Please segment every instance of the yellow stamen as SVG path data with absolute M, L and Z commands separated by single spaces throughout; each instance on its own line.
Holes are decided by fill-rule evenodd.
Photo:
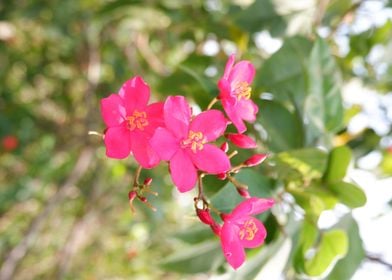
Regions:
M 207 143 L 207 141 L 202 132 L 199 132 L 189 131 L 188 138 L 182 141 L 181 143 L 183 147 L 190 147 L 193 152 L 196 153 L 197 150 L 202 150 L 205 143 Z
M 135 110 L 131 116 L 126 117 L 128 124 L 127 122 L 128 129 L 130 129 L 132 131 L 136 129 L 136 128 L 143 131 L 145 126 L 146 126 L 149 124 L 147 119 L 147 115 L 145 111 L 140 112 L 136 110 Z
M 247 82 L 243 81 L 236 83 L 234 90 L 234 93 L 236 96 L 238 100 L 245 99 L 249 99 L 251 95 L 251 88 Z
M 247 220 L 242 227 L 239 232 L 239 236 L 241 240 L 245 239 L 249 241 L 254 239 L 255 236 L 258 230 L 258 229 L 254 221 L 252 220 Z

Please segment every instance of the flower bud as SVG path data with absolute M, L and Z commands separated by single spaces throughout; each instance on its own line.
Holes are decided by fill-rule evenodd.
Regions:
M 10 152 L 17 148 L 19 144 L 18 138 L 13 135 L 8 135 L 4 137 L 1 142 L 2 142 L 2 146 L 5 151 L 9 151 Z
M 147 186 L 151 185 L 151 184 L 153 180 L 153 179 L 149 177 L 145 179 L 143 184 Z
M 218 236 L 220 236 L 221 228 L 222 227 L 218 224 L 214 222 L 214 223 L 210 225 L 211 228 L 214 233 Z
M 137 195 L 138 194 L 134 191 L 130 191 L 128 194 L 129 201 L 132 202 L 135 198 Z
M 220 180 L 225 180 L 227 178 L 227 174 L 225 173 L 220 173 L 215 176 Z
M 220 147 L 220 149 L 226 153 L 228 152 L 229 148 L 229 146 L 227 142 L 224 142 Z
M 230 215 L 225 213 L 221 213 L 220 216 L 223 221 L 225 221 L 225 219 L 227 219 Z
M 250 137 L 243 134 L 238 134 L 230 133 L 225 136 L 233 143 L 233 144 L 241 148 L 248 149 L 256 148 L 257 147 L 257 143 L 251 138 Z
M 252 156 L 245 161 L 244 164 L 249 167 L 255 166 L 260 164 L 266 159 L 268 155 L 266 154 L 256 154 Z
M 209 209 L 201 209 L 197 208 L 196 211 L 198 218 L 199 216 L 200 221 L 204 223 L 204 224 L 211 225 L 215 223 L 211 215 L 210 214 Z
M 237 188 L 237 192 L 243 197 L 249 199 L 247 198 L 251 198 L 251 197 L 248 190 L 245 188 Z

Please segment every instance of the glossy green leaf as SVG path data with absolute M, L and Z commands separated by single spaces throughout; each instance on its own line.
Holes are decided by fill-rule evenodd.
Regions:
M 308 120 L 307 129 L 307 138 L 309 144 L 323 136 L 327 132 L 336 132 L 342 128 L 343 120 L 343 109 L 341 93 L 342 80 L 340 74 L 340 72 L 325 40 L 319 38 L 315 43 L 310 53 L 310 57 L 307 68 L 308 81 L 307 82 L 307 93 L 304 110 L 304 117 Z
M 365 194 L 362 189 L 355 185 L 351 183 L 345 182 L 335 182 L 337 183 L 332 183 L 328 185 L 328 188 L 334 192 L 342 203 L 346 205 L 351 208 L 355 208 L 360 207 L 365 205 L 367 200 Z
M 257 103 L 261 112 L 258 116 L 257 120 L 263 127 L 267 134 L 266 144 L 271 151 L 277 152 L 299 148 L 303 146 L 304 136 L 303 130 L 301 122 L 295 114 L 291 112 L 278 102 L 269 100 L 258 100 Z
M 349 244 L 348 251 L 345 257 L 338 262 L 332 271 L 328 276 L 327 280 L 344 279 L 351 279 L 354 274 L 362 262 L 365 257 L 366 253 L 363 247 L 363 243 L 359 234 L 359 229 L 357 223 L 350 214 L 342 218 L 338 224 L 334 228 L 342 229 L 346 231 L 349 239 Z
M 342 180 L 345 176 L 350 162 L 352 157 L 352 153 L 350 148 L 346 146 L 342 146 L 334 148 L 331 152 L 330 152 L 328 160 L 328 166 L 326 171 L 324 175 L 324 180 L 328 182 L 334 182 Z

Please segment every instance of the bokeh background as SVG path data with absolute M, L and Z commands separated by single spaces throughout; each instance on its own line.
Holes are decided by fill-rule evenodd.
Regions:
M 0 279 L 306 279 L 310 275 L 317 279 L 391 279 L 392 193 L 392 1 L 370 0 L 197 0 L 193 1 L 171 0 L 118 1 L 98 0 L 13 0 L 0 3 Z M 162 100 L 169 94 L 187 95 L 196 110 L 203 109 L 217 93 L 216 83 L 223 71 L 227 56 L 235 52 L 238 58 L 251 60 L 257 68 L 252 97 L 260 107 L 259 119 L 248 129 L 260 145 L 259 151 L 269 153 L 270 157 L 262 166 L 239 173 L 238 178 L 248 184 L 252 195 L 276 197 L 277 204 L 271 213 L 260 216 L 270 231 L 265 246 L 248 252 L 248 262 L 236 273 L 224 263 L 218 239 L 196 219 L 192 207 L 194 193 L 180 195 L 172 185 L 164 163 L 153 170 L 143 171 L 142 177 L 153 177 L 153 188 L 160 196 L 148 198 L 158 210 L 154 212 L 138 203 L 136 215 L 130 212 L 127 198 L 136 165 L 132 158 L 119 161 L 106 158 L 101 136 L 89 135 L 89 131 L 103 132 L 104 126 L 100 116 L 99 99 L 117 91 L 123 82 L 135 75 L 140 75 L 150 84 L 154 100 Z M 210 176 L 206 183 L 207 193 L 219 209 L 229 212 L 240 199 L 231 186 Z M 343 238 L 328 240 L 332 230 L 339 230 Z M 240 162 L 252 153 L 246 150 L 237 157 Z

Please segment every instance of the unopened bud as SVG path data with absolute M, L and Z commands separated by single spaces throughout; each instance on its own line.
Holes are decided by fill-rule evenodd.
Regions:
M 152 183 L 153 179 L 149 177 L 145 179 L 143 184 L 147 186 L 148 186 Z
M 214 223 L 210 225 L 211 228 L 214 233 L 218 236 L 220 236 L 221 228 L 222 227 L 218 224 L 214 222 Z
M 139 196 L 139 198 L 141 202 L 146 203 L 147 202 L 147 198 L 145 197 Z
M 224 142 L 220 147 L 220 149 L 226 153 L 228 152 L 229 148 L 229 146 L 227 142 Z
M 138 194 L 134 191 L 130 191 L 128 194 L 129 201 L 133 201 L 137 195 Z
M 255 148 L 257 147 L 257 143 L 251 138 L 250 137 L 243 134 L 238 134 L 230 133 L 225 136 L 233 143 L 233 144 L 241 148 L 246 149 L 250 149 Z
M 237 192 L 243 197 L 249 199 L 247 198 L 251 198 L 251 197 L 248 190 L 245 188 L 237 188 Z
M 199 216 L 200 221 L 204 223 L 205 224 L 210 225 L 214 224 L 214 221 L 211 215 L 210 214 L 209 209 L 201 209 L 197 208 L 196 211 L 198 218 Z
M 252 156 L 245 161 L 244 164 L 249 167 L 255 166 L 260 164 L 266 159 L 268 155 L 266 154 L 256 154 Z
M 14 150 L 18 147 L 19 143 L 19 141 L 17 137 L 13 135 L 8 135 L 4 137 L 1 142 L 4 150 L 10 152 Z
M 227 178 L 227 174 L 225 173 L 220 173 L 215 176 L 220 180 L 225 180 Z

